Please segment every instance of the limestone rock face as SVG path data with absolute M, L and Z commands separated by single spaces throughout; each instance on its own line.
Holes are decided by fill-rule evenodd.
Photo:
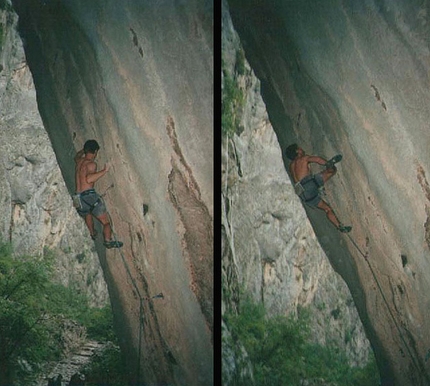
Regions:
M 260 94 L 260 83 L 245 60 L 243 74 L 238 71 L 241 45 L 225 6 L 222 20 L 222 47 L 224 88 L 228 82 L 224 78 L 235 79 L 235 86 L 243 92 L 243 105 L 235 112 L 240 115 L 239 130 L 232 136 L 224 135 L 222 145 L 222 265 L 223 292 L 222 303 L 223 312 L 234 312 L 240 301 L 240 291 L 251 295 L 254 301 L 263 303 L 269 315 L 283 315 L 296 314 L 299 307 L 310 307 L 314 316 L 312 323 L 313 339 L 322 344 L 333 342 L 346 351 L 352 365 L 364 365 L 368 360 L 370 348 L 347 286 L 332 268 L 315 235 L 299 199 L 295 193 L 282 161 L 282 153 L 274 130 L 269 121 L 265 105 Z M 223 379 L 225 384 L 234 384 L 232 374 L 238 371 L 245 372 L 236 376 L 249 379 L 251 364 L 244 366 L 247 361 L 245 353 L 235 357 L 229 344 L 223 344 Z M 229 341 L 228 323 L 222 323 L 224 343 Z
M 0 150 L 1 157 L 0 170 L 0 209 L 1 217 L 0 230 L 1 238 L 12 243 L 16 254 L 38 254 L 48 247 L 55 255 L 57 277 L 64 285 L 76 286 L 87 293 L 93 305 L 101 306 L 107 303 L 107 289 L 95 249 L 84 224 L 73 208 L 50 142 L 37 109 L 36 94 L 30 70 L 26 62 L 21 40 L 17 31 L 17 16 L 8 5 L 5 10 L 0 10 L 1 37 L 0 56 Z
M 122 350 L 128 356 L 132 380 L 149 384 L 208 385 L 212 383 L 212 370 L 213 210 L 213 104 L 212 3 L 208 1 L 166 2 L 138 1 L 17 1 L 12 2 L 20 17 L 19 31 L 24 41 L 26 56 L 36 85 L 38 106 L 69 192 L 74 192 L 74 153 L 81 149 L 87 139 L 95 139 L 100 143 L 99 166 L 110 163 L 110 171 L 95 187 L 103 194 L 113 223 L 116 238 L 124 242 L 123 249 L 106 251 L 99 240 L 97 248 L 107 282 Z M 164 297 L 152 298 L 161 292 Z
M 429 10 L 426 4 L 418 1 L 362 2 L 324 1 L 271 1 L 267 2 L 230 0 L 230 6 L 234 25 L 244 46 L 246 56 L 262 83 L 262 93 L 270 118 L 282 149 L 296 141 L 308 152 L 328 157 L 341 153 L 345 156 L 339 167 L 339 173 L 327 187 L 328 199 L 342 221 L 353 225 L 352 240 L 336 232 L 322 215 L 315 211 L 307 211 L 315 232 L 332 265 L 347 282 L 376 355 L 384 385 L 430 385 L 429 350 L 430 346 L 429 289 L 429 184 L 428 179 L 430 163 L 428 148 L 429 95 Z

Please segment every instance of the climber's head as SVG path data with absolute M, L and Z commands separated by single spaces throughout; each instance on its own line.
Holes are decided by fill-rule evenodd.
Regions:
M 87 154 L 89 153 L 94 154 L 96 155 L 100 147 L 96 140 L 87 140 L 84 145 L 84 153 Z
M 300 152 L 300 151 L 303 152 L 303 150 L 296 144 L 292 144 L 286 148 L 286 155 L 290 160 L 294 160 Z

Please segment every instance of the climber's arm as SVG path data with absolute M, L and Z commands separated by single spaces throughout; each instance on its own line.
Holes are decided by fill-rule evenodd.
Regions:
M 83 149 L 79 151 L 78 151 L 75 156 L 74 159 L 76 163 L 80 160 L 78 159 L 81 159 L 84 154 L 84 150 Z
M 89 184 L 92 184 L 102 177 L 107 173 L 109 169 L 109 165 L 105 164 L 105 167 L 101 170 L 97 172 L 97 164 L 94 162 L 92 162 L 88 164 L 87 169 L 86 179 Z
M 289 166 L 289 171 L 290 175 L 293 179 L 295 182 L 295 178 L 293 169 L 293 165 L 291 162 Z
M 308 162 L 311 163 L 318 163 L 320 165 L 325 165 L 327 162 L 328 161 L 323 158 L 318 156 L 309 156 L 308 158 Z

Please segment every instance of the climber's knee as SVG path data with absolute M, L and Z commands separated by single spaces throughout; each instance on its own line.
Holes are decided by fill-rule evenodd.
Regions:
M 327 215 L 330 215 L 328 214 L 333 213 L 333 211 L 331 207 L 327 206 L 324 210 Z
M 106 212 L 96 218 L 101 222 L 101 223 L 104 227 L 105 226 L 110 224 L 109 218 Z
M 318 205 L 318 208 L 322 209 L 326 214 L 330 214 L 328 213 L 332 212 L 332 209 L 326 202 L 325 203 L 322 199 Z

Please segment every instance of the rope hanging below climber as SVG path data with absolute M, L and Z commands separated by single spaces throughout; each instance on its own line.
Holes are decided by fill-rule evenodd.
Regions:
M 364 252 L 350 234 L 352 227 L 343 225 L 339 220 L 331 207 L 321 196 L 321 192 L 326 182 L 336 174 L 337 170 L 335 164 L 341 161 L 342 157 L 340 154 L 327 161 L 323 158 L 318 156 L 309 156 L 296 144 L 286 147 L 286 155 L 291 161 L 289 170 L 295 184 L 295 192 L 299 196 L 303 203 L 312 208 L 321 209 L 325 212 L 329 221 L 342 233 L 346 233 L 351 243 L 365 260 L 369 268 L 389 314 L 398 332 L 399 336 L 411 359 L 417 370 L 422 373 L 428 384 L 430 384 L 430 380 L 428 376 L 423 363 L 415 347 L 408 344 L 403 332 L 391 308 L 376 274 L 369 260 L 369 254 Z M 325 167 L 325 170 L 317 174 L 312 174 L 310 168 L 310 163 L 316 163 Z

